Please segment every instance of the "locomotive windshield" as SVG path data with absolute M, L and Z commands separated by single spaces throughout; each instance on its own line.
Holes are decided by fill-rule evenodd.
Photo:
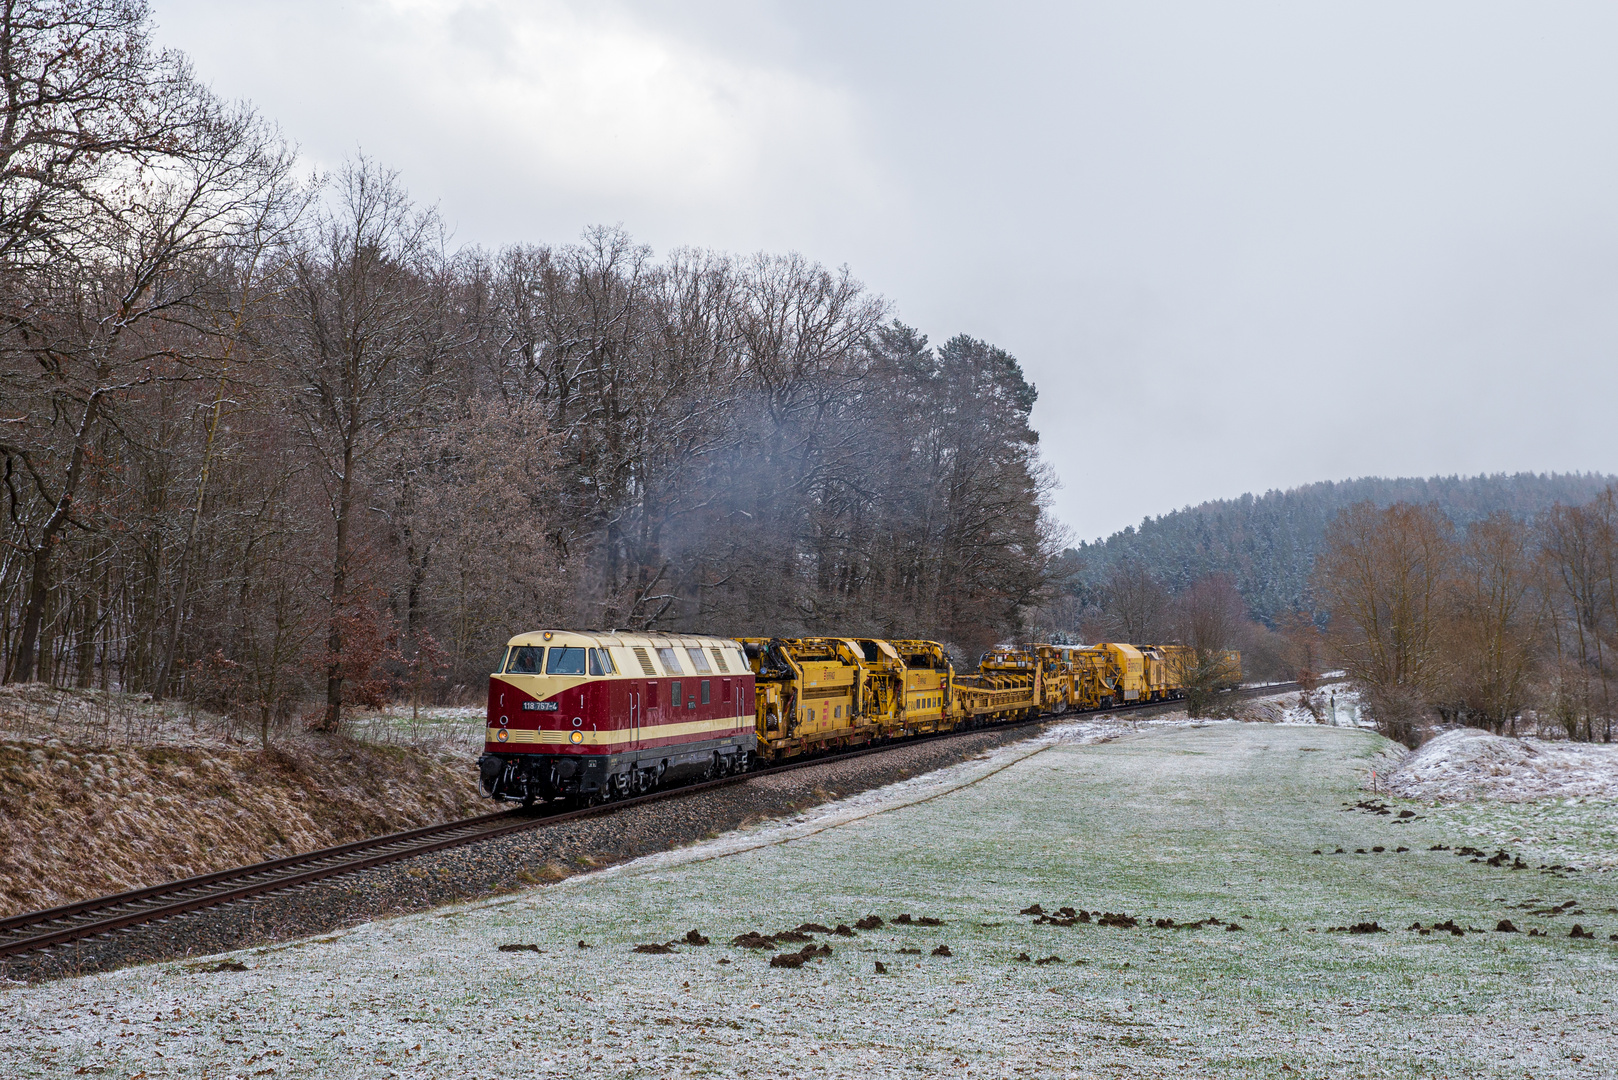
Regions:
M 505 672 L 513 673 L 539 674 L 541 670 L 541 663 L 544 651 L 543 647 L 529 646 L 518 646 L 511 650 Z
M 586 670 L 586 650 L 582 647 L 562 647 L 552 646 L 549 651 L 549 657 L 546 668 L 546 673 L 552 675 L 584 675 Z

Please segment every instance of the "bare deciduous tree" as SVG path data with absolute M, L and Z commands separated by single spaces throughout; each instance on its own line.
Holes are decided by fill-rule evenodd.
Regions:
M 415 208 L 394 174 L 362 158 L 343 167 L 336 184 L 337 206 L 317 221 L 315 242 L 299 253 L 285 317 L 297 330 L 285 353 L 289 409 L 320 467 L 332 526 L 324 729 L 335 731 L 340 724 L 346 678 L 344 627 L 356 616 L 348 608 L 353 582 L 357 514 L 369 476 L 365 472 L 397 433 L 419 418 L 415 409 L 431 391 L 432 373 L 425 361 L 436 352 L 438 324 L 431 317 L 429 271 L 441 230 L 436 215 Z
M 1541 555 L 1546 585 L 1548 620 L 1555 655 L 1552 710 L 1562 721 L 1571 736 L 1593 739 L 1597 716 L 1603 720 L 1604 737 L 1610 741 L 1612 708 L 1609 671 L 1614 629 L 1618 627 L 1618 605 L 1615 601 L 1614 564 L 1618 559 L 1618 516 L 1616 512 L 1612 489 L 1586 506 L 1556 506 L 1546 515 L 1541 528 Z
M 1234 583 L 1227 575 L 1215 574 L 1199 579 L 1175 599 L 1174 614 L 1177 641 L 1187 647 L 1176 673 L 1186 695 L 1188 716 L 1204 716 L 1219 692 L 1238 684 L 1241 673 L 1231 654 L 1243 645 L 1248 626 L 1245 603 Z
M 1328 637 L 1334 654 L 1350 676 L 1365 688 L 1373 712 L 1388 736 L 1415 746 L 1421 714 L 1448 671 L 1443 630 L 1456 550 L 1449 520 L 1433 508 L 1399 503 L 1382 510 L 1362 503 L 1341 513 L 1330 527 L 1316 565 L 1314 591 L 1330 614 Z
M 1453 655 L 1452 687 L 1447 696 L 1457 703 L 1467 719 L 1482 723 L 1497 731 L 1513 729 L 1516 717 L 1525 703 L 1538 645 L 1538 612 L 1534 597 L 1531 535 L 1526 525 L 1502 512 L 1469 526 L 1461 546 L 1453 584 L 1451 623 L 1446 645 Z

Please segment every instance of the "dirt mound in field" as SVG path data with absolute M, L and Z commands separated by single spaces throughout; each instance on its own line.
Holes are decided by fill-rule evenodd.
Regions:
M 1444 732 L 1410 755 L 1388 778 L 1389 791 L 1408 798 L 1447 800 L 1485 799 L 1514 802 L 1551 797 L 1618 798 L 1618 745 L 1562 742 L 1498 736 L 1474 728 Z

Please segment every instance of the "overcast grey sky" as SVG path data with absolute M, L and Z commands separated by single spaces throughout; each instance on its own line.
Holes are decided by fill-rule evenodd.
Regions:
M 1010 349 L 1041 392 L 1034 420 L 1062 484 L 1054 508 L 1076 537 L 1091 538 L 1191 502 L 1348 476 L 1618 469 L 1618 4 L 1461 2 L 1215 3 L 680 2 L 155 0 L 161 40 L 184 49 L 221 94 L 250 99 L 322 166 L 360 149 L 399 170 L 419 201 L 438 204 L 462 243 L 570 242 L 590 223 L 620 223 L 649 245 L 799 252 L 852 271 L 937 342 L 963 331 Z

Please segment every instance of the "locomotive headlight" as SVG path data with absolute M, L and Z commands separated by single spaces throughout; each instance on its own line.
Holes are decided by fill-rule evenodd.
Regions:
M 584 740 L 584 736 L 582 732 L 576 730 L 570 734 L 570 742 L 576 745 L 581 744 Z

